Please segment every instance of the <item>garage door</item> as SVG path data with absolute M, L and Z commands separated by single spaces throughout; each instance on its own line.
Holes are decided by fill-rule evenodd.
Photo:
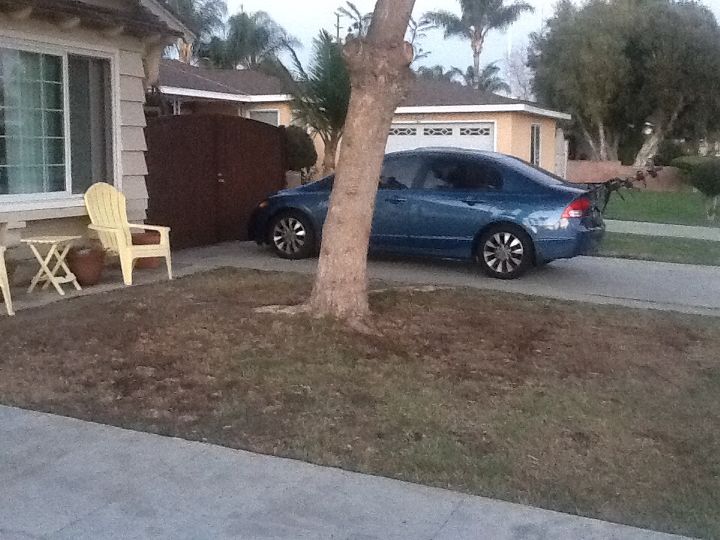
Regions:
M 461 123 L 457 124 L 431 123 L 427 124 L 392 124 L 386 150 L 388 152 L 403 150 L 408 150 L 425 147 L 453 147 L 494 151 L 494 123 Z

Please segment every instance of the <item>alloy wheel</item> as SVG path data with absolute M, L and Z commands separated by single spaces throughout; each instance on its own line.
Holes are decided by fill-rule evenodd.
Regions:
M 302 223 L 296 217 L 288 216 L 279 220 L 274 227 L 272 234 L 273 243 L 278 250 L 289 255 L 297 254 L 304 248 L 307 238 L 307 231 Z
M 516 236 L 509 232 L 497 232 L 488 238 L 483 247 L 483 258 L 486 265 L 495 272 L 502 274 L 511 274 L 516 271 L 522 265 L 524 254 L 524 249 L 522 241 Z

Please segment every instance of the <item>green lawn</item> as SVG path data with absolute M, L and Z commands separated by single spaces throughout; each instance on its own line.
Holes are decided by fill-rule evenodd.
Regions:
M 690 192 L 667 192 L 623 191 L 624 202 L 618 195 L 613 195 L 605 214 L 606 219 L 652 222 L 685 225 L 711 226 L 714 225 L 705 218 L 705 200 L 701 194 Z M 717 222 L 714 226 L 720 226 Z
M 720 242 L 678 238 L 656 237 L 629 234 L 607 233 L 601 245 L 598 256 L 623 258 L 715 266 L 720 264 Z

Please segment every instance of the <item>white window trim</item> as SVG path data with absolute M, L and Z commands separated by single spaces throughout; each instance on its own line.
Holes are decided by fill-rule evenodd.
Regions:
M 530 139 L 531 150 L 530 154 L 531 160 L 530 160 L 533 165 L 540 167 L 542 163 L 542 125 L 534 122 L 531 126 L 531 141 Z M 535 145 L 533 139 L 533 134 L 537 128 L 537 152 L 536 159 L 537 163 L 532 163 L 532 155 L 535 151 Z
M 89 48 L 61 40 L 50 39 L 46 42 L 19 37 L 16 32 L 0 33 L 0 47 L 42 54 L 56 55 L 62 57 L 64 106 L 66 190 L 62 192 L 27 194 L 0 195 L 0 213 L 22 210 L 74 207 L 83 205 L 83 195 L 72 193 L 72 170 L 70 141 L 68 55 L 79 55 L 108 60 L 110 65 L 111 75 L 110 102 L 113 108 L 111 129 L 113 154 L 113 184 L 122 191 L 121 107 L 119 63 L 119 50 L 105 47 Z
M 280 110 L 276 108 L 269 108 L 267 109 L 250 109 L 246 111 L 246 118 L 251 119 L 251 113 L 268 113 L 272 112 L 276 114 L 277 124 L 276 122 L 275 127 L 280 127 Z M 273 124 L 268 124 L 271 125 Z

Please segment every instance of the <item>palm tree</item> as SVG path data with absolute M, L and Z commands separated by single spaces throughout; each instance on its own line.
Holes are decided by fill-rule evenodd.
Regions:
M 300 42 L 290 34 L 264 11 L 249 13 L 243 11 L 231 17 L 228 22 L 228 33 L 225 45 L 225 63 L 234 68 L 256 68 L 264 65 L 277 63 L 279 53 L 300 46 Z
M 354 3 L 348 0 L 345 7 L 338 8 L 336 13 L 342 16 L 350 19 L 351 23 L 348 29 L 348 34 L 355 37 L 363 37 L 366 35 L 369 28 L 372 17 L 372 13 L 362 14 Z
M 227 12 L 226 0 L 167 0 L 168 4 L 175 12 L 196 34 L 198 44 L 208 42 L 217 32 L 224 30 L 224 18 Z M 179 59 L 184 62 L 189 63 L 193 60 L 193 44 L 181 41 L 177 45 Z
M 501 30 L 506 28 L 516 21 L 523 12 L 533 12 L 533 7 L 526 2 L 518 1 L 509 5 L 505 5 L 505 0 L 458 0 L 462 12 L 460 16 L 445 10 L 426 12 L 423 17 L 425 21 L 431 23 L 434 27 L 443 29 L 445 39 L 454 36 L 470 40 L 473 57 L 474 73 L 480 73 L 480 57 L 488 31 L 496 29 Z
M 293 105 L 295 117 L 298 122 L 307 126 L 322 139 L 325 146 L 322 169 L 325 174 L 335 169 L 336 152 L 344 129 L 350 98 L 350 78 L 345 60 L 342 55 L 342 48 L 327 31 L 322 30 L 314 42 L 311 64 L 306 72 L 295 56 L 295 66 L 297 73 L 297 79 L 293 86 Z
M 421 66 L 416 69 L 416 73 L 419 78 L 429 80 L 440 80 L 449 82 L 453 82 L 460 72 L 457 68 L 452 68 L 447 70 L 441 65 L 429 66 Z
M 457 68 L 452 68 L 453 76 L 458 76 L 462 78 L 465 85 L 481 90 L 494 93 L 501 92 L 510 93 L 511 89 L 500 74 L 501 69 L 493 62 L 485 66 L 477 75 L 473 66 L 469 66 L 464 72 Z

